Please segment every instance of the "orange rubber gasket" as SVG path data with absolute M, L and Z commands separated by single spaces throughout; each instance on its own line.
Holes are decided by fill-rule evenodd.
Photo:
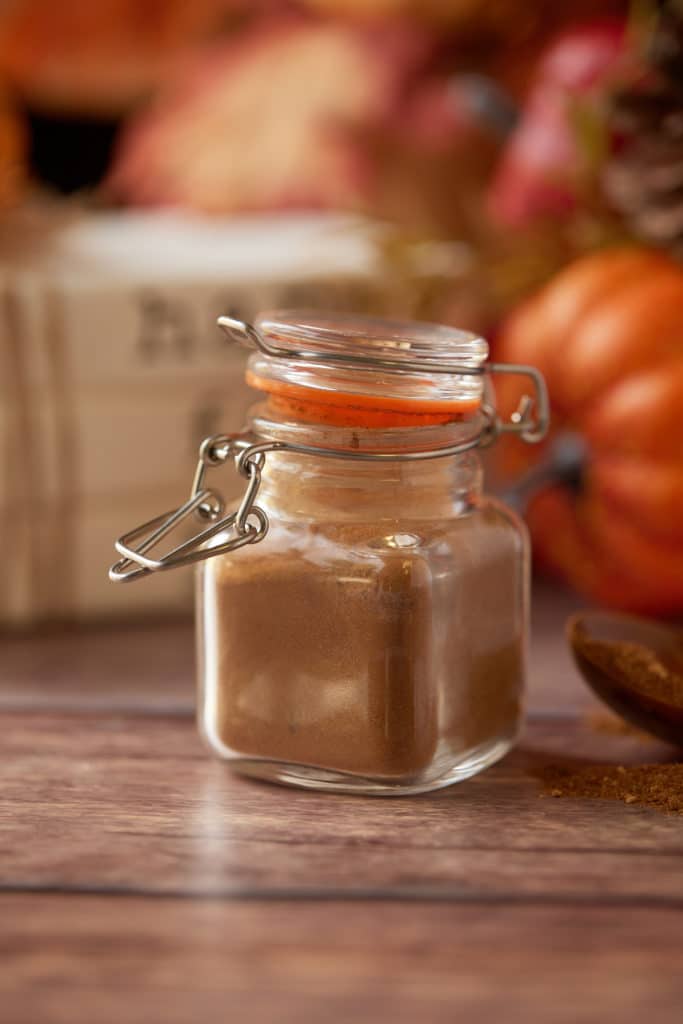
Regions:
M 435 425 L 468 420 L 477 414 L 481 404 L 479 399 L 441 400 L 410 399 L 319 390 L 260 377 L 247 369 L 246 380 L 251 387 L 269 394 L 269 404 L 271 409 L 284 417 L 339 426 L 388 427 Z

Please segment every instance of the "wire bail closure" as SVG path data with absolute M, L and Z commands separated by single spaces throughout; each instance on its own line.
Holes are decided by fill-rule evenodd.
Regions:
M 282 452 L 367 461 L 415 461 L 462 454 L 471 449 L 491 445 L 500 434 L 516 434 L 526 443 L 536 444 L 546 436 L 549 424 L 549 402 L 544 378 L 534 366 L 490 363 L 478 367 L 403 360 L 400 369 L 464 375 L 511 374 L 530 378 L 534 394 L 523 396 L 517 409 L 508 420 L 502 420 L 491 405 L 482 405 L 483 426 L 472 437 L 453 445 L 411 452 L 371 452 L 326 448 L 276 441 L 259 441 L 245 434 L 211 436 L 201 443 L 190 496 L 181 506 L 154 518 L 121 536 L 114 544 L 121 557 L 108 571 L 112 582 L 128 582 L 155 573 L 198 562 L 261 541 L 268 532 L 269 522 L 266 513 L 256 502 L 267 452 Z M 241 320 L 223 316 L 218 319 L 218 325 L 234 340 L 276 358 L 315 360 L 376 368 L 397 369 L 393 361 L 379 357 L 361 357 L 345 353 L 324 353 L 303 349 L 280 348 L 269 343 L 257 328 Z M 220 493 L 204 486 L 208 470 L 226 465 L 230 458 L 247 484 L 238 508 L 225 515 L 225 504 Z M 148 554 L 168 535 L 192 515 L 210 524 L 157 559 Z M 230 536 L 219 544 L 205 546 L 213 537 L 227 530 Z
M 266 514 L 255 502 L 265 456 L 259 452 L 251 453 L 249 444 L 238 437 L 217 435 L 206 439 L 201 444 L 190 497 L 182 506 L 157 517 L 126 533 L 115 542 L 116 549 L 123 557 L 109 569 L 109 579 L 115 582 L 127 582 L 150 574 L 186 565 L 257 542 L 267 534 L 269 523 Z M 232 456 L 238 470 L 247 480 L 247 487 L 237 510 L 223 516 L 225 506 L 220 494 L 203 486 L 207 470 L 224 464 Z M 161 557 L 153 559 L 146 554 L 193 513 L 211 524 Z M 204 544 L 221 531 L 231 531 L 232 536 L 220 544 L 205 548 Z

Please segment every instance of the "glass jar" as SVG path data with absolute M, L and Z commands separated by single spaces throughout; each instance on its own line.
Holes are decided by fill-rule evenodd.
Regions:
M 501 424 L 492 411 L 486 373 L 487 344 L 475 335 L 435 325 L 289 313 L 261 316 L 254 327 L 225 319 L 226 327 L 258 348 L 248 364 L 248 381 L 266 396 L 253 410 L 246 435 L 205 441 L 191 498 L 174 516 L 160 517 L 118 543 L 124 558 L 112 571 L 115 578 L 128 578 L 188 561 L 197 561 L 198 717 L 200 730 L 211 750 L 244 775 L 310 788 L 387 795 L 426 792 L 466 778 L 502 757 L 514 742 L 521 724 L 528 614 L 529 556 L 525 528 L 510 510 L 484 494 L 477 446 L 507 428 L 535 441 L 543 433 L 545 413 L 542 383 L 531 370 L 537 389 L 535 421 L 528 400 L 512 423 Z M 207 470 L 233 459 L 249 483 L 239 511 L 226 515 L 216 492 L 204 489 Z M 210 522 L 200 534 L 159 560 L 145 553 L 192 510 Z M 148 537 L 138 548 L 130 546 L 139 535 Z

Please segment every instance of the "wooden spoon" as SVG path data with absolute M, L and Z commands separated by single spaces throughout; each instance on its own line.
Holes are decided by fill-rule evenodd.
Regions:
M 593 691 L 620 716 L 633 725 L 669 742 L 683 747 L 683 630 L 647 620 L 608 612 L 586 611 L 575 614 L 568 620 L 566 628 L 567 636 L 577 667 Z

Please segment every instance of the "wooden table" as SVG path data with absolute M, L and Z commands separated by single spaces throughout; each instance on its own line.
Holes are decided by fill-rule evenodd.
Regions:
M 391 801 L 291 791 L 237 778 L 205 754 L 193 727 L 192 636 L 189 624 L 100 629 L 3 640 L 0 691 L 0 1020 L 5 1024 L 272 1022 L 527 1022 L 674 1023 L 683 1018 L 683 820 L 612 802 L 542 798 L 536 777 L 538 765 L 566 753 L 604 761 L 664 759 L 672 751 L 654 742 L 600 735 L 584 723 L 590 698 L 575 676 L 562 642 L 561 626 L 572 600 L 542 589 L 536 596 L 529 725 L 521 748 L 483 775 L 437 794 Z

